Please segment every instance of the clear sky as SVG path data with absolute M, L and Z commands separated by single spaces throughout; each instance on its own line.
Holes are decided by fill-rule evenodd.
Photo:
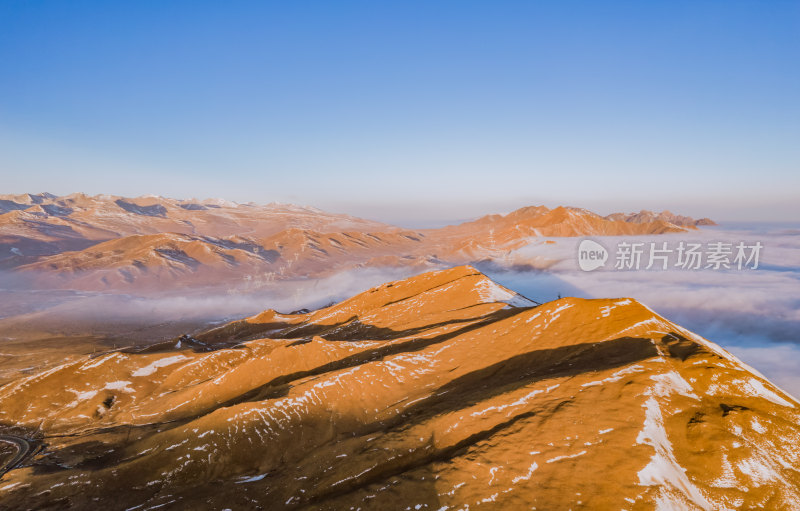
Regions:
M 0 0 L 0 193 L 36 192 L 219 197 L 241 201 L 301 203 L 385 220 L 418 223 L 430 218 L 463 218 L 533 204 L 585 206 L 600 212 L 666 208 L 692 215 L 741 220 L 800 219 L 800 1 L 468 1 L 417 1 L 154 2 Z

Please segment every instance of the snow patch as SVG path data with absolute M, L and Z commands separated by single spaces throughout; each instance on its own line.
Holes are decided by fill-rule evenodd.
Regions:
M 587 453 L 585 450 L 578 453 L 570 455 L 564 455 L 555 457 L 550 459 L 545 462 L 547 463 L 551 463 L 565 459 L 570 459 L 578 457 L 583 455 Z
M 710 486 L 718 488 L 738 488 L 738 482 L 736 478 L 731 464 L 728 458 L 727 453 L 723 453 L 721 465 L 722 473 L 719 477 L 710 483 Z
M 754 395 L 768 400 L 776 404 L 787 407 L 794 408 L 794 404 L 793 404 L 779 396 L 778 394 L 767 388 L 761 381 L 751 378 L 746 385 L 746 389 Z
M 649 378 L 657 383 L 651 390 L 651 395 L 664 396 L 668 396 L 674 392 L 684 396 L 699 400 L 699 397 L 694 393 L 691 385 L 675 371 L 668 371 L 670 372 L 653 375 Z
M 534 307 L 536 303 L 522 296 L 503 287 L 489 279 L 485 278 L 475 286 L 480 295 L 480 299 L 485 303 L 496 303 L 498 302 L 505 303 L 513 307 Z
M 163 358 L 155 361 L 148 365 L 133 372 L 131 376 L 137 377 L 150 375 L 157 371 L 157 369 L 177 363 L 189 358 L 183 355 L 175 355 L 175 356 Z
M 712 508 L 700 491 L 689 480 L 684 469 L 677 462 L 663 422 L 663 418 L 660 407 L 655 397 L 650 396 L 645 404 L 645 420 L 643 428 L 637 437 L 637 443 L 651 446 L 655 451 L 650 463 L 638 473 L 640 486 L 663 486 L 677 490 L 698 506 L 706 510 Z
M 783 398 L 773 391 L 769 389 L 760 381 L 754 378 L 747 379 L 738 379 L 732 380 L 729 385 L 711 384 L 706 392 L 710 395 L 716 395 L 720 393 L 724 393 L 729 388 L 745 394 L 752 397 L 757 397 L 765 399 L 775 404 L 786 407 L 795 408 L 795 405 Z
M 235 484 L 242 484 L 246 483 L 255 482 L 264 479 L 268 474 L 266 473 L 254 476 L 241 478 L 241 479 L 235 482 Z
M 624 375 L 640 372 L 644 370 L 644 367 L 640 365 L 634 365 L 615 372 L 609 377 L 599 381 L 594 381 L 582 384 L 581 387 L 587 387 L 601 385 L 605 383 L 614 382 L 618 381 L 623 378 Z
M 97 395 L 98 391 L 97 390 L 87 391 L 78 391 L 71 389 L 67 389 L 76 395 L 75 399 L 70 403 L 66 407 L 71 408 L 77 406 L 82 402 L 90 399 Z
M 134 389 L 130 388 L 131 382 L 129 381 L 113 381 L 115 382 L 110 382 L 105 385 L 104 389 L 109 390 L 119 390 L 125 392 L 130 392 L 128 393 L 134 392 Z
M 534 471 L 538 468 L 538 464 L 534 461 L 530 466 L 527 473 L 523 476 L 519 476 L 512 479 L 512 483 L 516 484 L 517 483 L 521 481 L 525 481 L 530 480 Z
M 750 477 L 756 487 L 766 484 L 779 479 L 779 477 L 771 467 L 762 460 L 757 457 L 743 460 L 737 464 L 738 471 Z

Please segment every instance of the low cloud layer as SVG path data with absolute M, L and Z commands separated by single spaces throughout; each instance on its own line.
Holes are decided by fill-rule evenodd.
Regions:
M 298 279 L 276 282 L 269 286 L 250 291 L 217 288 L 200 290 L 184 289 L 175 292 L 145 295 L 133 295 L 87 292 L 30 290 L 24 286 L 12 285 L 12 279 L 0 279 L 0 339 L 33 339 L 57 336 L 94 335 L 148 342 L 184 333 L 208 324 L 245 317 L 271 308 L 285 313 L 301 309 L 315 309 L 352 296 L 384 282 L 408 277 L 418 272 L 410 268 L 360 268 L 341 272 L 323 279 Z
M 527 260 L 538 261 L 546 259 L 553 263 L 547 272 L 489 271 L 494 279 L 534 299 L 544 302 L 561 296 L 598 297 L 633 297 L 668 318 L 731 350 L 795 396 L 800 396 L 800 376 L 796 376 L 800 361 L 800 232 L 792 226 L 743 225 L 736 228 L 713 228 L 694 233 L 635 238 L 646 243 L 667 241 L 670 247 L 680 242 L 759 242 L 763 244 L 759 269 L 727 270 L 685 270 L 672 267 L 666 270 L 615 271 L 610 269 L 584 273 L 577 268 L 577 239 L 553 239 L 553 244 L 535 243 L 507 256 L 511 263 L 521 265 Z M 635 241 L 630 237 L 595 238 L 609 249 L 622 241 Z M 610 260 L 606 267 L 613 267 L 614 261 Z
M 130 303 L 135 312 L 143 313 L 154 313 L 160 316 L 176 318 L 213 315 L 239 317 L 260 312 L 266 309 L 273 309 L 286 313 L 301 309 L 315 309 L 347 298 L 387 281 L 406 278 L 417 272 L 409 268 L 360 268 L 337 273 L 329 277 L 317 279 L 297 279 L 278 282 L 274 285 L 251 293 L 244 293 L 234 290 L 216 293 L 184 293 L 175 296 L 139 297 L 131 298 Z

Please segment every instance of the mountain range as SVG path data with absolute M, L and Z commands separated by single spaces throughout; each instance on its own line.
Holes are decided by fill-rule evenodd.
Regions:
M 615 213 L 604 217 L 580 208 L 525 207 L 504 215 L 487 215 L 476 220 L 436 229 L 412 230 L 346 215 L 328 213 L 314 208 L 280 204 L 240 204 L 219 200 L 178 200 L 152 196 L 129 198 L 104 195 L 91 197 L 80 193 L 61 197 L 48 194 L 0 196 L 0 266 L 38 287 L 95 290 L 152 290 L 166 287 L 207 286 L 236 282 L 257 286 L 265 282 L 294 277 L 320 277 L 349 268 L 377 266 L 408 267 L 421 270 L 443 265 L 463 264 L 499 257 L 536 239 L 581 236 L 634 235 L 680 232 L 714 223 L 709 219 L 696 220 L 666 212 Z

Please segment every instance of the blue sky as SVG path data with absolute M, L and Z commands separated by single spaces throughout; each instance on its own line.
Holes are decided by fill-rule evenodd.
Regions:
M 800 1 L 582 2 L 578 1 L 290 2 L 161 2 L 1 1 L 0 9 L 0 193 L 36 192 L 221 197 L 241 201 L 302 203 L 392 221 L 419 223 L 427 219 L 456 219 L 533 204 L 585 206 L 601 212 L 667 208 L 693 215 L 742 220 L 800 220 Z

